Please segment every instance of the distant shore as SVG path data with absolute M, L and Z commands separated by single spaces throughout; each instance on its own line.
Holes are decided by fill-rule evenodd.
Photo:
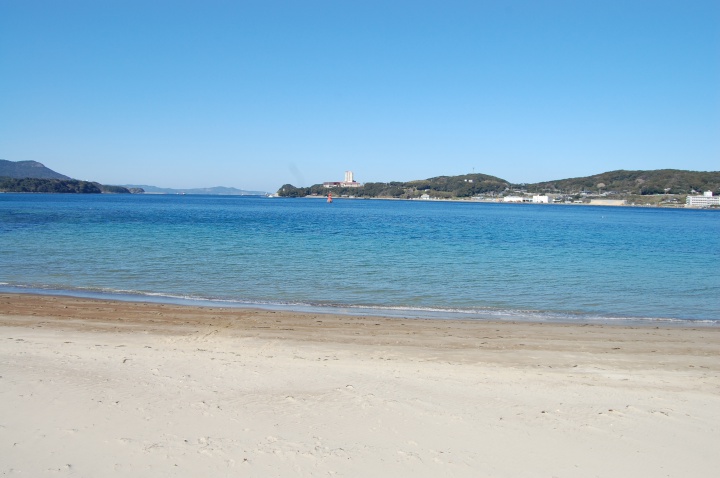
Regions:
M 333 199 L 346 200 L 377 200 L 400 201 L 425 202 L 456 202 L 473 203 L 496 204 L 528 205 L 541 206 L 589 206 L 612 207 L 626 207 L 649 208 L 701 210 L 707 210 L 720 211 L 720 208 L 716 207 L 703 208 L 697 207 L 690 207 L 683 204 L 608 204 L 588 202 L 554 202 L 548 203 L 516 202 L 505 202 L 500 199 L 484 199 L 462 198 L 432 198 L 428 199 L 414 198 L 365 197 L 333 196 Z M 326 199 L 327 195 L 323 196 L 319 195 L 309 195 L 297 199 Z
M 452 198 L 408 198 L 374 197 L 333 196 L 333 200 L 375 200 L 398 201 L 429 202 L 453 202 L 499 204 L 529 205 L 548 206 L 554 205 L 571 206 L 629 207 L 646 208 L 705 210 L 720 211 L 720 207 L 702 207 L 688 206 L 682 203 L 653 204 L 649 203 L 641 204 L 634 203 L 626 204 L 591 202 L 564 202 L 534 203 L 529 201 L 517 202 L 509 202 L 498 199 Z M 234 197 L 255 198 L 259 197 L 276 198 L 281 197 L 271 194 L 243 194 L 191 193 L 177 192 L 173 193 L 159 192 L 131 193 L 136 195 L 155 196 L 170 196 L 201 195 Z M 0 194 L 81 194 L 83 193 L 60 192 L 18 191 L 4 191 L 0 190 Z M 327 195 L 307 195 L 297 199 L 327 199 Z M 118 194 L 114 192 L 102 192 L 102 194 Z
M 25 294 L 0 294 L 0 372 L 1 473 L 22 473 L 34 476 L 57 473 L 93 476 L 150 474 L 180 476 L 239 474 L 246 476 L 365 476 L 369 474 L 405 477 L 470 476 L 674 476 L 713 477 L 720 463 L 716 440 L 720 417 L 720 329 L 703 327 L 653 327 L 401 319 L 138 303 Z

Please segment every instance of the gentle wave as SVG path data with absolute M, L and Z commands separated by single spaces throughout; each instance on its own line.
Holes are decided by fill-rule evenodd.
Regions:
M 197 305 L 250 306 L 358 314 L 462 319 L 584 321 L 718 321 L 720 312 L 715 292 L 720 286 L 720 275 L 705 272 L 720 269 L 720 225 L 715 214 L 691 211 L 533 207 L 529 208 L 478 204 L 363 201 L 346 201 L 329 208 L 323 202 L 255 199 L 134 196 L 11 195 L 0 196 L 0 224 L 10 225 L 0 256 L 0 281 L 8 284 L 39 285 L 39 289 L 90 291 L 99 294 L 129 294 L 130 300 L 183 301 Z
M 161 293 L 122 289 L 98 288 L 73 288 L 59 289 L 52 286 L 3 283 L 0 286 L 0 292 L 54 295 L 135 302 L 145 302 L 206 307 L 249 308 L 303 312 L 386 317 L 395 318 L 418 319 L 469 320 L 536 322 L 571 323 L 662 324 L 720 326 L 720 319 L 686 319 L 663 317 L 631 317 L 603 316 L 579 313 L 575 314 L 545 311 L 514 309 L 467 309 L 346 304 L 232 299 Z

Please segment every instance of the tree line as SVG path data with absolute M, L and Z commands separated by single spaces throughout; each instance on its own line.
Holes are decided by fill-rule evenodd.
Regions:
M 290 184 L 283 185 L 277 192 L 280 197 L 302 197 L 310 195 L 326 195 L 330 193 L 336 196 L 349 196 L 375 198 L 420 198 L 424 193 L 436 198 L 464 198 L 486 195 L 499 195 L 511 190 L 517 190 L 539 194 L 578 194 L 582 192 L 601 193 L 614 193 L 622 195 L 689 194 L 695 192 L 712 191 L 716 194 L 720 194 L 720 172 L 706 172 L 664 169 L 666 170 L 641 170 L 637 171 L 619 170 L 583 177 L 527 184 L 513 184 L 503 179 L 483 174 L 471 174 L 455 176 L 443 176 L 406 182 L 367 183 L 357 188 L 325 188 L 321 183 L 308 187 L 296 187 Z
M 350 188 L 344 187 L 325 188 L 321 183 L 308 187 L 296 187 L 290 184 L 283 185 L 277 192 L 279 196 L 288 197 L 304 197 L 310 195 L 326 195 L 330 193 L 336 196 L 350 196 L 372 198 L 418 198 L 425 194 L 429 194 L 435 197 L 452 197 L 463 198 L 486 194 L 498 194 L 510 187 L 510 183 L 497 177 L 480 174 L 470 174 L 459 176 L 441 176 L 424 180 L 404 182 L 374 182 L 366 183 L 362 186 Z
M 117 193 L 124 194 L 131 193 L 129 189 L 119 186 L 113 186 L 103 185 L 98 183 L 72 179 L 66 180 L 62 179 L 16 178 L 0 177 L 0 191 L 5 192 L 44 193 L 69 193 L 86 194 Z

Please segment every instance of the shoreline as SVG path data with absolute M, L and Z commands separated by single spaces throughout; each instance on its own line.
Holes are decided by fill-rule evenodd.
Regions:
M 257 307 L 228 307 L 209 305 L 190 305 L 133 300 L 119 300 L 32 293 L 0 293 L 0 326 L 35 326 L 44 324 L 48 327 L 109 331 L 142 330 L 144 334 L 164 333 L 173 328 L 178 334 L 197 327 L 223 327 L 234 334 L 247 334 L 250 330 L 254 336 L 280 335 L 289 340 L 313 341 L 318 337 L 314 333 L 320 328 L 322 341 L 353 342 L 364 338 L 348 336 L 342 328 L 350 328 L 357 337 L 358 326 L 364 331 L 378 326 L 383 334 L 370 334 L 378 344 L 393 345 L 401 341 L 382 339 L 393 332 L 414 337 L 402 342 L 407 345 L 420 345 L 421 339 L 433 341 L 444 336 L 451 337 L 451 333 L 462 333 L 465 339 L 460 348 L 476 348 L 472 340 L 488 339 L 488 331 L 530 339 L 529 332 L 551 331 L 553 340 L 577 341 L 576 333 L 589 330 L 596 335 L 603 330 L 603 340 L 622 342 L 637 340 L 634 335 L 660 334 L 689 341 L 692 336 L 710 337 L 720 355 L 720 328 L 710 327 L 703 323 L 662 323 L 554 322 L 544 321 L 423 318 L 286 310 Z M 659 352 L 655 342 L 646 344 L 636 343 L 637 352 Z M 583 345 L 583 350 L 591 351 L 591 345 L 605 351 L 606 343 L 594 343 L 599 337 L 591 337 L 590 343 Z M 539 347 L 547 337 L 541 333 L 535 339 Z M 297 333 L 285 336 L 274 331 L 293 331 Z
M 634 477 L 639 476 L 714 477 L 720 462 L 716 437 L 720 424 L 720 328 L 506 322 L 386 318 L 128 302 L 39 295 L 1 293 L 0 302 L 0 446 L 5 451 L 0 463 L 2 474 L 97 476 L 275 476 L 325 476 L 472 477 L 483 476 Z
M 276 312 L 390 318 L 413 320 L 430 320 L 498 322 L 540 323 L 563 324 L 597 324 L 639 326 L 680 326 L 715 327 L 720 326 L 720 319 L 657 317 L 634 317 L 600 316 L 554 312 L 509 310 L 474 310 L 377 306 L 313 304 L 297 303 L 248 302 L 198 297 L 184 297 L 167 294 L 120 291 L 115 292 L 103 291 L 42 288 L 11 285 L 6 283 L 0 283 L 0 294 L 34 295 L 43 296 L 69 297 L 81 299 L 173 305 L 186 307 L 271 310 Z
M 604 207 L 669 209 L 676 210 L 680 209 L 696 211 L 720 211 L 720 207 L 710 207 L 688 206 L 684 204 L 602 204 L 566 202 L 551 203 L 515 202 L 504 202 L 500 200 L 483 200 L 467 198 L 433 198 L 429 199 L 415 198 L 369 197 L 355 197 L 333 196 L 333 200 L 367 200 L 425 202 L 449 202 L 483 204 L 529 205 L 540 206 L 587 206 Z M 291 197 L 276 196 L 272 194 L 262 195 L 231 194 L 161 193 L 148 192 L 140 193 L 119 193 L 111 192 L 89 193 L 74 193 L 64 192 L 60 193 L 42 192 L 0 191 L 0 194 L 32 194 L 39 195 L 44 194 L 67 195 L 93 195 L 102 194 L 106 195 L 163 196 L 196 196 L 229 197 L 263 198 L 272 199 L 327 199 L 327 196 L 314 196 L 310 195 L 295 198 Z
M 720 211 L 720 207 L 702 207 L 688 206 L 685 204 L 613 204 L 583 203 L 570 202 L 534 203 L 530 201 L 522 202 L 505 202 L 501 200 L 495 200 L 464 198 L 432 198 L 428 199 L 416 198 L 369 197 L 355 197 L 333 196 L 333 200 L 375 200 L 423 202 L 451 202 L 481 204 L 529 205 L 538 206 L 582 206 L 634 208 L 676 209 Z M 289 199 L 326 199 L 328 196 L 317 196 L 309 195 L 300 197 L 267 196 L 270 198 Z

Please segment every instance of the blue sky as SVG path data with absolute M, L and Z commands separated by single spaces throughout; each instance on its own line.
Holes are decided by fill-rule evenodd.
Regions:
M 35 160 L 69 176 L 112 184 L 144 184 L 183 188 L 221 185 L 272 192 L 286 182 L 301 186 L 342 178 L 344 170 L 352 169 L 360 182 L 406 180 L 474 172 L 496 175 L 513 182 L 530 182 L 588 175 L 616 169 L 720 170 L 720 1 L 542 1 L 272 1 L 0 0 L 0 159 Z

